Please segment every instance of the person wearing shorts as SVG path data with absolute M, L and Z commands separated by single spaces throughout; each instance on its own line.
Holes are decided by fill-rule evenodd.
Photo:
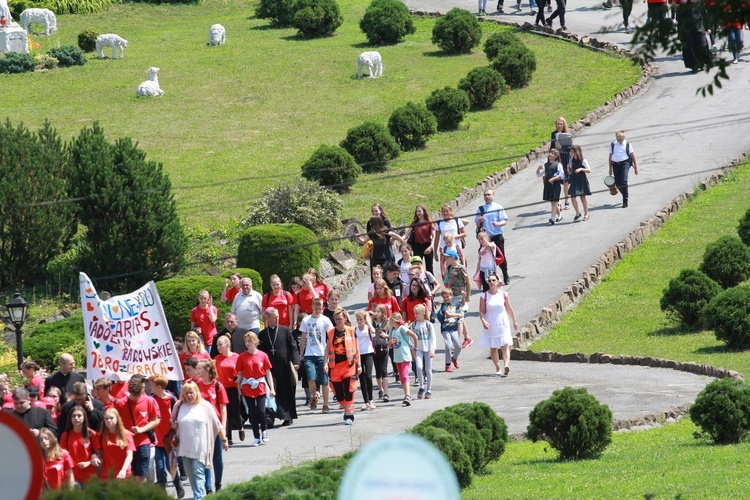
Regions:
M 329 378 L 324 369 L 324 358 L 327 346 L 327 332 L 333 329 L 333 325 L 327 317 L 323 315 L 323 298 L 315 298 L 312 302 L 312 314 L 304 319 L 300 325 L 302 336 L 300 342 L 300 350 L 303 354 L 303 360 L 308 379 L 310 390 L 312 395 L 310 405 L 311 410 L 316 410 L 321 391 L 323 399 L 322 413 L 329 413 Z
M 139 484 L 143 484 L 147 479 L 152 440 L 151 442 L 152 431 L 160 424 L 160 415 L 157 403 L 153 398 L 144 393 L 145 381 L 144 377 L 137 375 L 132 377 L 128 383 L 129 395 L 117 401 L 115 407 L 121 417 L 124 427 L 133 434 L 133 438 L 136 449 L 133 453 L 133 458 L 131 466 L 133 476 Z

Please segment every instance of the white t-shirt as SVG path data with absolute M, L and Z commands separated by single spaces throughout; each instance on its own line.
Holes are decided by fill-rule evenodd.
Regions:
M 326 316 L 322 315 L 317 318 L 309 316 L 305 318 L 300 326 L 300 331 L 306 334 L 306 346 L 304 356 L 324 356 L 327 345 L 327 332 L 334 328 L 331 322 Z
M 440 221 L 435 223 L 435 229 L 440 232 L 439 248 L 441 249 L 445 247 L 445 242 L 442 235 L 447 233 L 457 235 L 460 233 L 460 229 L 464 227 L 463 222 L 459 219 L 453 218 L 449 220 Z M 456 239 L 456 243 L 460 241 L 459 239 Z
M 246 295 L 242 292 L 238 293 L 234 300 L 231 308 L 231 312 L 237 315 L 238 327 L 251 330 L 260 328 L 260 320 L 262 308 L 262 297 L 260 293 L 252 289 L 249 295 Z
M 357 337 L 359 346 L 360 354 L 367 354 L 374 353 L 374 350 L 371 338 L 370 337 L 369 330 L 366 326 L 363 331 L 360 331 L 358 326 L 355 326 L 355 333 Z

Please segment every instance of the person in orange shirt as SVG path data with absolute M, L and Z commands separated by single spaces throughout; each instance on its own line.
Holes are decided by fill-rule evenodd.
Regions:
M 336 394 L 337 400 L 342 406 L 345 412 L 343 418 L 346 425 L 354 424 L 354 396 L 356 392 L 358 378 L 362 370 L 358 340 L 354 329 L 351 324 L 348 312 L 342 308 L 338 308 L 334 313 L 334 328 L 327 333 L 327 347 L 324 359 L 324 371 L 330 374 L 331 386 Z

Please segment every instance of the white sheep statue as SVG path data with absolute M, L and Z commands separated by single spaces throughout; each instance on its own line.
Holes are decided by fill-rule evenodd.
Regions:
M 136 94 L 137 97 L 145 97 L 160 96 L 164 94 L 164 91 L 160 88 L 157 75 L 160 69 L 156 67 L 150 67 L 146 72 L 148 76 L 148 80 L 141 83 L 138 87 Z
M 209 45 L 214 46 L 223 45 L 226 41 L 226 30 L 221 24 L 215 24 L 210 27 L 209 32 Z
M 128 41 L 115 34 L 102 34 L 97 37 L 96 42 L 96 50 L 99 58 L 104 60 L 103 49 L 105 47 L 112 47 L 112 59 L 117 59 L 117 50 L 119 47 L 120 54 L 120 58 L 124 58 L 124 50 L 128 45 Z
M 38 8 L 30 8 L 24 10 L 20 15 L 20 22 L 29 35 L 31 34 L 30 23 L 42 23 L 45 27 L 45 34 L 48 36 L 53 35 L 57 33 L 57 23 L 55 13 L 48 9 Z
M 378 77 L 382 76 L 383 70 L 383 65 L 380 53 L 376 51 L 370 51 L 361 53 L 358 59 L 358 78 L 363 78 L 363 69 L 368 67 L 369 77 Z

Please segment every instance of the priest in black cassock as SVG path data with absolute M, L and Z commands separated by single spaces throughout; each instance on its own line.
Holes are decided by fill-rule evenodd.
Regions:
M 258 335 L 260 342 L 258 348 L 267 354 L 270 359 L 278 409 L 277 418 L 284 420 L 282 426 L 291 425 L 292 421 L 297 418 L 295 393 L 296 389 L 295 375 L 300 363 L 299 353 L 296 342 L 289 328 L 278 324 L 279 316 L 278 310 L 272 306 L 264 310 L 265 327 Z

